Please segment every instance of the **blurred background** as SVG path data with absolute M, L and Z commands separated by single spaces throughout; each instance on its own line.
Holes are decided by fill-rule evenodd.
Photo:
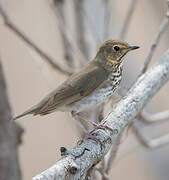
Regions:
M 81 0 L 80 5 L 78 0 L 55 0 L 55 3 L 47 0 L 0 0 L 2 4 L 13 23 L 40 48 L 49 55 L 54 58 L 59 65 L 65 69 L 67 69 L 73 66 L 73 70 L 77 71 L 86 63 L 94 57 L 100 44 L 110 38 L 119 38 L 126 16 L 126 14 L 131 4 L 132 0 Z M 67 78 L 67 76 L 51 67 L 43 58 L 5 25 L 3 19 L 0 15 L 0 55 L 5 73 L 8 87 L 8 92 L 14 116 L 15 115 L 24 111 L 31 106 L 35 104 L 49 92 L 55 88 Z M 19 149 L 20 163 L 24 180 L 30 179 L 37 174 L 53 165 L 60 157 L 60 152 L 59 150 L 61 146 L 72 148 L 80 138 L 76 126 L 69 113 L 57 112 L 47 116 L 39 117 L 27 116 L 17 121 L 25 130 L 23 137 L 23 142 Z M 126 33 L 124 39 L 131 44 L 142 47 L 136 52 L 129 54 L 125 62 L 125 70 L 121 87 L 128 87 L 136 78 L 144 62 L 155 36 L 159 30 L 160 25 L 165 16 L 167 8 L 166 0 L 142 0 L 136 2 L 132 18 Z M 138 141 L 131 131 L 129 135 L 122 140 L 120 150 L 111 170 L 110 175 L 110 179 L 151 180 L 169 180 L 169 146 L 164 146 L 157 149 L 150 150 L 143 147 Z M 152 113 L 168 109 L 169 105 L 169 84 L 166 84 L 145 108 Z M 168 132 L 169 123 L 164 123 L 157 126 L 146 127 L 144 132 L 149 138 L 158 136 Z M 152 63 L 158 60 L 165 50 L 167 50 L 169 45 L 169 30 L 167 30 L 163 36 L 153 58 Z M 68 37 L 69 43 L 64 38 L 65 33 Z

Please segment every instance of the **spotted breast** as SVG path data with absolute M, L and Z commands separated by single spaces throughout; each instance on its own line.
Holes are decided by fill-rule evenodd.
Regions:
M 122 77 L 122 64 L 119 64 L 116 70 L 117 71 L 112 71 L 112 73 L 110 74 L 108 79 L 99 87 L 89 95 L 78 101 L 60 108 L 59 110 L 62 111 L 73 111 L 76 113 L 82 112 L 83 110 L 90 109 L 95 106 L 100 104 L 107 100 L 110 96 L 111 97 L 114 92 L 118 87 L 121 81 Z

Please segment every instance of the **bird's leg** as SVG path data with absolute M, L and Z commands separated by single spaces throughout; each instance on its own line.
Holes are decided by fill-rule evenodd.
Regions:
M 94 136 L 93 137 L 93 132 L 97 130 L 98 129 L 107 130 L 112 132 L 112 134 L 117 134 L 118 132 L 118 130 L 117 129 L 113 129 L 105 125 L 103 125 L 99 124 L 99 126 L 98 124 L 94 125 L 94 129 L 92 131 L 91 130 L 89 134 L 88 132 L 86 138 L 92 139 L 95 140 L 95 141 L 100 143 L 101 147 L 101 152 L 103 148 L 105 148 L 104 144 Z
M 78 120 L 76 115 L 72 110 L 71 114 L 73 118 L 83 130 L 85 134 L 86 132 L 87 134 L 87 126 L 83 124 L 85 123 L 81 122 L 79 119 Z
M 82 117 L 80 113 L 78 113 L 74 115 L 76 116 L 87 123 L 91 126 L 95 127 L 94 128 L 90 133 L 91 133 L 98 129 L 107 130 L 112 131 L 110 132 L 114 133 L 114 129 L 111 128 L 105 125 L 97 124 L 96 123 L 91 121 L 92 120 L 88 120 L 83 117 Z
M 96 128 L 94 129 L 99 128 L 97 127 L 100 126 L 95 123 L 91 121 L 86 119 L 83 117 L 82 117 L 80 113 L 76 113 L 72 112 L 71 113 L 75 120 L 77 120 L 79 123 L 79 119 L 84 120 L 83 121 L 91 126 L 94 126 Z M 98 139 L 94 136 L 93 137 L 92 132 L 95 130 L 93 130 L 90 132 L 87 131 L 83 126 L 83 129 L 85 129 L 85 139 L 91 139 L 98 143 L 98 145 L 99 143 L 101 147 L 101 151 L 104 146 L 104 144 Z M 78 118 L 78 119 L 76 118 L 77 116 Z
M 86 122 L 84 123 L 90 125 L 88 126 L 97 127 L 98 125 L 96 123 L 89 120 L 88 120 L 79 113 L 77 113 L 71 112 L 72 115 L 77 121 L 78 120 L 79 123 L 79 119 L 83 121 Z M 78 118 L 78 119 L 77 119 L 77 118 Z
M 118 130 L 117 129 L 113 129 L 105 125 L 97 124 L 96 123 L 86 119 L 83 117 L 82 117 L 80 113 L 76 113 L 76 115 L 73 111 L 72 114 L 72 116 L 75 117 L 81 118 L 80 119 L 94 127 L 94 129 L 88 133 L 87 131 L 86 134 L 85 139 L 88 138 L 86 139 L 91 139 L 95 141 L 101 145 L 101 151 L 104 146 L 104 144 L 94 136 L 92 134 L 95 130 L 99 129 L 111 131 L 114 135 L 114 133 L 118 133 Z
M 118 130 L 117 129 L 113 129 L 105 125 L 98 124 L 100 125 L 96 124 L 98 125 L 94 127 L 94 129 L 89 133 L 91 133 L 98 129 L 107 130 L 112 132 L 112 134 L 117 133 L 119 132 L 117 132 Z

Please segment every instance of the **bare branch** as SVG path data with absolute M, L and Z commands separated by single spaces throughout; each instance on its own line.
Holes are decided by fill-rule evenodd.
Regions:
M 106 174 L 108 174 L 116 157 L 119 147 L 121 138 L 121 135 L 119 135 L 116 141 L 116 144 L 114 144 L 111 150 L 109 159 L 108 160 L 106 170 L 105 169 Z
M 146 125 L 144 123 L 159 123 L 164 122 L 169 120 L 169 111 L 165 111 L 153 114 L 152 115 L 148 113 L 145 110 L 139 114 L 138 118 L 139 120 L 134 121 L 132 124 L 132 128 L 136 136 L 142 145 L 149 148 L 155 148 L 160 147 L 169 143 L 169 134 L 164 135 L 160 137 L 152 139 L 150 139 L 143 134 L 142 130 L 145 126 Z M 144 125 L 143 127 L 141 127 L 141 123 L 143 123 Z
M 152 45 L 149 52 L 144 64 L 143 67 L 140 72 L 138 76 L 139 77 L 146 71 L 153 55 L 155 51 L 157 46 L 159 43 L 160 39 L 162 35 L 166 29 L 169 23 L 169 0 L 167 1 L 168 5 L 168 10 L 166 14 L 166 16 L 163 21 L 158 32 Z M 127 92 L 130 89 L 127 87 L 119 90 L 119 94 L 122 96 L 125 96 Z M 122 36 L 125 37 L 123 34 L 122 32 Z M 131 18 L 131 14 L 129 17 L 130 17 L 129 19 Z M 130 0 L 133 1 L 137 1 L 135 0 Z M 129 13 L 130 15 L 130 11 L 129 9 Z M 131 4 L 132 6 L 132 1 Z M 132 9 L 131 6 L 130 8 Z
M 141 120 L 142 120 L 147 123 L 160 123 L 166 121 L 168 121 L 169 119 L 169 110 L 164 111 L 153 114 L 151 114 L 147 113 L 144 109 L 144 111 L 140 113 L 141 117 L 140 121 Z
M 0 13 L 4 19 L 4 22 L 7 27 L 11 30 L 26 43 L 40 55 L 51 67 L 67 75 L 68 75 L 72 74 L 71 70 L 67 69 L 63 69 L 62 66 L 56 63 L 56 60 L 51 57 L 46 53 L 43 51 L 30 39 L 13 23 L 8 16 L 8 15 L 0 3 Z
M 58 161 L 50 168 L 38 175 L 33 178 L 33 180 L 61 180 L 70 179 L 68 180 L 84 179 L 86 175 L 87 170 L 102 160 L 105 155 L 110 149 L 112 145 L 116 144 L 119 136 L 124 130 L 125 127 L 131 123 L 134 118 L 135 118 L 145 105 L 158 91 L 169 79 L 169 49 L 164 55 L 159 62 L 154 65 L 148 72 L 141 76 L 130 90 L 125 98 L 121 100 L 107 117 L 102 121 L 101 125 L 105 125 L 114 130 L 114 133 L 111 131 L 100 129 L 93 131 L 92 135 L 100 141 L 100 142 L 105 145 L 101 147 L 100 143 L 98 143 L 92 139 L 85 139 L 83 142 L 67 152 L 63 158 Z
M 109 34 L 109 28 L 111 16 L 111 1 L 109 0 L 103 0 L 104 4 L 104 20 L 103 31 L 104 29 L 103 34 L 103 39 L 106 40 L 104 39 L 108 38 Z
M 85 180 L 97 180 L 94 174 L 95 172 L 94 173 L 94 168 L 92 166 L 88 171 L 86 175 L 86 176 Z
M 86 59 L 83 53 L 79 47 L 78 46 L 76 40 L 73 36 L 71 32 L 67 29 L 66 24 L 63 23 L 60 18 L 58 18 L 59 16 L 57 11 L 55 11 L 54 7 L 53 9 L 53 4 L 51 4 L 51 7 L 55 14 L 57 18 L 57 26 L 62 33 L 64 34 L 72 48 L 74 54 L 77 55 L 78 63 L 79 61 L 82 65 L 85 61 L 86 63 Z
M 108 154 L 106 155 L 102 161 L 100 170 L 98 171 L 100 172 L 102 176 L 102 180 L 109 180 L 108 174 L 111 168 L 115 158 L 118 151 L 121 138 L 121 136 L 119 136 L 116 142 L 110 150 Z M 104 117 L 103 116 L 103 112 L 101 113 L 102 117 L 99 118 L 100 122 L 99 120 L 100 123 Z M 112 103 L 111 105 L 113 105 Z
M 122 29 L 119 36 L 121 39 L 124 39 L 127 33 L 130 22 L 135 8 L 137 0 L 131 0 L 128 11 L 127 12 L 124 22 Z
M 168 5 L 168 9 L 166 15 L 166 16 L 162 22 L 162 23 L 156 36 L 153 42 L 153 44 L 152 44 L 147 57 L 143 66 L 139 75 L 140 76 L 144 73 L 145 73 L 148 67 L 148 65 L 149 65 L 153 55 L 154 55 L 154 53 L 160 41 L 162 35 L 163 35 L 169 24 L 169 1 L 167 1 Z
M 84 0 L 74 0 L 75 12 L 74 10 L 75 15 L 75 19 L 76 33 L 77 44 L 83 53 L 86 59 L 86 61 L 88 61 L 89 53 L 89 52 L 85 36 L 85 30 L 84 21 L 83 8 Z
M 72 48 L 67 38 L 64 33 L 60 30 L 61 37 L 63 42 L 65 57 L 65 59 L 68 65 L 70 65 L 73 69 L 74 64 L 73 61 L 74 61 L 73 57 Z M 56 8 L 57 13 L 58 11 L 57 15 L 58 13 L 58 19 L 59 17 L 62 21 L 64 25 L 66 23 L 65 20 L 64 10 L 65 2 L 62 0 L 53 0 L 54 2 L 53 4 Z
M 17 147 L 20 142 L 21 144 L 21 136 L 23 132 L 23 130 L 19 125 L 15 123 L 11 123 L 10 120 L 12 119 L 11 110 L 9 103 L 7 94 L 7 90 L 3 73 L 2 67 L 0 61 L 0 133 L 0 179 L 3 180 L 20 180 L 21 178 L 21 174 L 18 160 L 18 156 Z
M 38 67 L 40 71 L 43 76 L 44 77 L 49 88 L 52 88 L 52 86 L 56 81 L 55 77 L 54 77 L 52 72 L 50 66 L 48 66 L 44 60 L 31 48 L 27 46 L 26 47 L 29 53 L 33 59 L 33 61 L 35 64 L 36 66 L 37 64 L 37 69 Z
M 87 13 L 85 9 L 83 7 L 82 11 L 83 15 L 87 21 L 87 23 L 89 27 L 93 37 L 96 43 L 96 45 L 100 44 L 101 40 L 98 33 L 96 28 L 95 28 L 94 24 Z
M 141 132 L 140 123 L 137 121 L 139 120 L 135 121 L 134 121 L 132 125 L 132 128 L 136 136 L 142 145 L 145 147 L 153 149 L 156 148 L 163 146 L 169 143 L 169 134 L 164 135 L 157 138 L 151 139 L 150 139 L 144 135 L 142 131 Z

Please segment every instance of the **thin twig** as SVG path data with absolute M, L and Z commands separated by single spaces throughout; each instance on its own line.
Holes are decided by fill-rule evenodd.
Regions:
M 68 69 L 63 69 L 63 67 L 55 62 L 57 61 L 51 57 L 46 53 L 43 51 L 30 39 L 13 23 L 10 19 L 8 15 L 0 3 L 0 13 L 4 19 L 4 21 L 5 25 L 17 35 L 26 43 L 40 55 L 50 66 L 51 64 L 51 67 L 67 75 L 69 75 L 73 73 Z
M 116 144 L 114 144 L 111 150 L 109 159 L 108 159 L 107 164 L 106 171 L 105 169 L 106 174 L 108 174 L 116 157 L 119 147 L 121 138 L 121 135 L 119 135 L 117 139 Z
M 134 11 L 136 6 L 137 0 L 131 0 L 128 10 L 126 14 L 126 15 L 121 31 L 119 35 L 120 40 L 121 39 L 125 39 L 127 32 L 129 28 L 129 25 L 133 16 Z M 129 87 L 122 87 L 124 88 L 120 88 L 118 91 L 119 95 L 123 97 L 124 96 L 125 96 L 129 89 Z
M 133 13 L 134 12 L 137 0 L 131 0 L 128 11 L 127 12 L 124 22 L 123 27 L 122 25 L 122 29 L 119 36 L 121 39 L 124 39 L 127 33 L 129 26 Z
M 110 10 L 111 6 L 111 1 L 109 0 L 104 0 L 104 18 L 103 33 L 103 38 L 104 40 L 108 38 L 109 34 L 109 27 L 111 16 L 111 8 Z
M 43 58 L 40 57 L 33 49 L 28 46 L 26 47 L 28 50 L 28 51 L 32 57 L 33 59 L 33 61 L 37 66 L 44 77 L 46 81 L 45 81 L 50 89 L 52 88 L 52 86 L 56 81 L 55 76 L 53 76 L 53 74 L 49 65 L 48 67 L 46 63 L 43 59 Z
M 141 130 L 142 128 L 141 129 L 140 124 L 137 119 L 135 122 L 134 120 L 132 127 L 133 131 L 137 138 L 144 147 L 151 148 L 151 149 L 160 147 L 168 144 L 169 142 L 169 134 L 166 134 L 157 138 L 152 139 L 148 139 L 145 135 Z
M 99 36 L 99 34 L 93 22 L 90 18 L 85 9 L 83 7 L 82 11 L 83 15 L 85 18 L 89 27 L 92 34 L 92 36 L 94 39 L 96 43 L 96 45 L 100 44 L 101 40 Z
M 74 60 L 72 50 L 72 48 L 67 38 L 63 32 L 63 31 L 60 30 L 60 32 L 64 48 L 65 58 L 67 64 L 73 69 L 74 65 Z M 53 0 L 54 3 L 52 4 L 55 6 L 56 10 L 58 13 L 58 19 L 59 17 L 62 21 L 64 25 L 66 23 L 65 18 L 64 10 L 65 2 L 62 0 L 58 0 L 60 1 Z
M 142 74 L 146 72 L 147 69 L 153 55 L 156 49 L 157 45 L 158 45 L 162 35 L 165 31 L 166 30 L 168 25 L 169 25 L 169 0 L 167 2 L 168 5 L 168 9 L 165 17 L 160 27 L 158 32 L 152 45 L 149 52 L 144 64 L 143 67 L 140 72 L 137 78 L 136 77 L 136 81 Z M 127 87 L 120 90 L 120 94 L 121 96 L 125 96 L 129 89 L 129 87 L 127 88 Z M 134 1 L 136 0 L 132 0 Z
M 154 55 L 156 49 L 160 41 L 162 35 L 163 35 L 169 24 L 169 7 L 166 15 L 166 16 L 163 21 L 155 38 L 153 42 L 153 44 L 152 44 L 147 57 L 143 66 L 138 77 L 139 77 L 144 73 L 145 73 L 148 67 L 148 65 L 149 65 L 153 55 Z M 168 3 L 169 5 L 169 0 Z
M 105 180 L 110 180 L 110 178 L 108 176 L 110 170 L 115 159 L 116 158 L 119 147 L 120 142 L 121 138 L 121 135 L 119 135 L 116 142 L 110 150 L 110 151 L 107 156 L 109 157 L 106 157 L 106 155 L 102 161 L 101 166 L 101 167 L 97 169 L 100 173 L 102 176 L 102 178 L 100 179 Z
M 149 64 L 156 49 L 156 48 L 160 41 L 161 37 L 165 31 L 167 27 L 169 24 L 169 1 L 167 2 L 168 4 L 168 9 L 166 15 L 166 16 L 163 21 L 160 27 L 159 32 L 158 32 L 152 45 L 149 52 L 144 64 L 142 69 L 139 75 L 140 77 L 141 75 L 141 74 L 145 73 L 145 72 L 147 69 Z
M 169 121 L 169 110 L 164 111 L 152 114 L 147 113 L 145 110 L 140 113 L 141 119 L 139 120 L 142 120 L 147 123 L 159 123 L 167 121 Z
M 60 18 L 57 17 L 59 17 L 58 13 L 55 9 L 52 3 L 51 4 L 51 8 L 56 16 L 57 18 L 57 26 L 62 33 L 64 34 L 72 48 L 74 54 L 77 55 L 78 62 L 81 62 L 82 65 L 85 61 L 86 63 L 86 59 L 82 51 L 81 50 L 78 46 L 76 40 L 72 34 L 68 29 L 66 25 L 66 24 L 63 23 Z
M 94 173 L 94 168 L 92 166 L 88 171 L 84 180 L 97 180 L 95 176 L 94 175 L 95 171 Z
M 86 40 L 85 33 L 86 29 L 85 31 L 84 17 L 82 11 L 83 13 L 84 0 L 74 0 L 74 4 L 75 12 L 74 10 L 75 16 L 74 15 L 75 20 L 76 36 L 77 41 L 76 41 L 79 48 L 80 48 L 84 55 L 86 59 L 86 61 L 88 61 L 89 53 L 89 51 Z

